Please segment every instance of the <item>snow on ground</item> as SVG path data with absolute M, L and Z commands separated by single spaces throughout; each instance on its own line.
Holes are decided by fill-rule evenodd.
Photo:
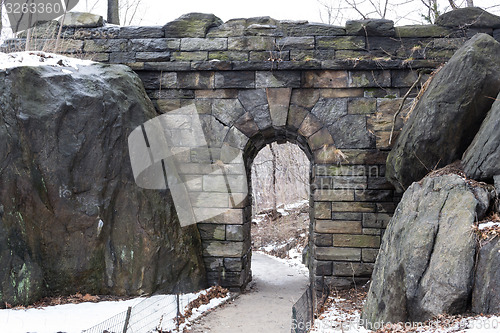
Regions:
M 3 70 L 23 66 L 49 66 L 58 67 L 62 69 L 65 67 L 71 67 L 78 71 L 78 66 L 87 66 L 94 63 L 94 61 L 77 59 L 56 54 L 39 51 L 26 51 L 27 52 L 1 53 L 0 51 L 0 70 Z
M 131 327 L 134 326 L 134 308 L 138 308 L 143 304 L 149 302 L 149 306 L 143 307 L 137 321 L 144 318 L 150 318 L 151 325 L 135 325 L 134 333 L 151 332 L 161 323 L 162 329 L 174 330 L 173 320 L 176 314 L 176 308 L 175 295 L 158 295 L 150 298 L 140 297 L 125 301 L 110 301 L 94 303 L 66 304 L 35 309 L 35 308 L 25 310 L 7 309 L 0 310 L 0 331 L 11 333 L 53 333 L 57 332 L 72 333 L 79 333 L 105 321 L 118 314 L 125 312 L 128 308 L 132 306 Z M 180 327 L 180 331 L 201 315 L 229 299 L 229 295 L 224 298 L 213 298 L 208 304 L 202 305 L 198 309 L 193 309 L 192 314 Z M 188 303 L 208 291 L 206 290 L 197 293 L 181 295 L 180 302 L 185 311 Z M 170 304 L 170 309 L 164 306 L 159 308 L 159 304 Z
M 478 227 L 479 230 L 483 230 L 487 228 L 491 228 L 500 227 L 500 222 L 495 222 L 489 221 L 491 222 L 487 222 L 479 224 Z
M 385 332 L 401 332 L 438 333 L 450 333 L 454 332 L 471 333 L 487 333 L 500 332 L 500 316 L 493 316 L 491 317 L 468 317 L 460 319 L 444 319 L 439 321 L 431 322 L 424 326 L 419 323 L 415 323 L 414 326 L 399 324 L 385 326 Z M 362 321 L 360 318 L 360 312 L 356 310 L 351 312 L 342 311 L 334 305 L 342 300 L 336 300 L 333 305 L 322 314 L 319 319 L 315 320 L 310 333 L 332 333 L 336 332 L 353 333 L 370 333 L 382 328 L 382 324 L 379 325 L 375 324 L 372 326 L 373 330 L 365 329 L 362 325 Z

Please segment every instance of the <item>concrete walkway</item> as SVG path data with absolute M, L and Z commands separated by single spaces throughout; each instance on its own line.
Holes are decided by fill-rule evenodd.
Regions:
M 253 252 L 252 257 L 252 265 L 253 279 L 247 291 L 231 302 L 202 318 L 198 324 L 194 324 L 190 332 L 197 333 L 256 333 L 260 332 L 271 333 L 279 333 L 283 332 L 290 333 L 291 327 L 291 310 L 294 303 L 302 296 L 308 285 L 308 277 L 284 263 L 264 254 Z

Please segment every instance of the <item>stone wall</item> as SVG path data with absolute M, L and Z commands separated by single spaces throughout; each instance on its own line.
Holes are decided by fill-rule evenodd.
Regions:
M 278 21 L 268 17 L 232 20 L 224 23 L 214 16 L 205 14 L 188 14 L 162 27 L 132 27 L 100 26 L 99 21 L 84 27 L 69 21 L 63 28 L 62 52 L 103 62 L 127 64 L 139 74 L 159 114 L 192 104 L 196 105 L 212 153 L 211 162 L 223 159 L 220 153 L 223 147 L 232 147 L 242 152 L 247 169 L 259 150 L 267 143 L 289 141 L 298 145 L 306 152 L 312 164 L 311 185 L 311 278 L 319 292 L 325 285 L 344 286 L 369 280 L 380 245 L 381 236 L 400 198 L 385 178 L 385 160 L 391 147 L 389 140 L 393 117 L 403 101 L 403 97 L 421 74 L 420 87 L 431 71 L 447 61 L 458 47 L 476 33 L 485 32 L 500 40 L 500 18 L 475 9 L 466 12 L 458 11 L 443 15 L 439 25 L 393 27 L 393 22 L 385 20 L 351 21 L 342 27 L 293 21 Z M 227 212 L 198 224 L 203 241 L 205 262 L 210 283 L 233 287 L 242 287 L 251 279 L 250 262 L 250 236 L 251 200 L 245 200 L 236 206 L 223 197 L 219 208 L 228 208 Z M 50 51 L 53 46 L 57 23 L 34 31 L 33 47 Z M 1 48 L 8 51 L 22 48 L 26 41 L 22 38 L 9 40 Z M 396 119 L 395 137 L 401 128 L 408 108 L 406 106 Z M 194 165 L 199 156 L 192 150 L 185 158 Z M 191 184 L 202 192 L 205 185 L 202 179 Z M 405 102 L 408 106 L 418 91 L 415 87 Z

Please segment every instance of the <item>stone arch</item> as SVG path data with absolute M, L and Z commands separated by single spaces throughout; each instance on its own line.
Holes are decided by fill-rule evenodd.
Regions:
M 311 163 L 310 181 L 311 185 L 310 200 L 311 231 L 316 231 L 315 217 L 324 218 L 324 204 L 328 193 L 323 192 L 324 183 L 316 181 L 318 166 L 335 165 L 342 161 L 342 154 L 337 148 L 329 126 L 335 126 L 336 119 L 331 116 L 332 110 L 337 108 L 334 113 L 340 117 L 347 113 L 346 99 L 330 98 L 322 98 L 317 90 L 309 89 L 275 88 L 241 89 L 235 98 L 217 101 L 210 116 L 217 126 L 224 129 L 224 137 L 221 143 L 221 160 L 224 164 L 238 156 L 245 167 L 245 179 L 240 175 L 233 175 L 245 183 L 250 192 L 250 166 L 257 153 L 267 144 L 275 141 L 280 142 L 288 141 L 298 145 L 305 153 Z M 251 256 L 250 239 L 251 201 L 248 194 L 245 199 L 230 207 L 228 211 L 210 220 L 198 224 L 204 245 L 204 254 L 209 284 L 219 284 L 232 288 L 241 288 L 251 280 Z M 311 277 L 315 276 L 317 269 L 316 251 L 312 250 L 313 260 L 311 264 Z M 317 244 L 312 238 L 310 246 L 314 249 Z M 321 265 L 319 274 L 325 273 Z M 311 232 L 311 237 L 315 237 L 315 233 Z

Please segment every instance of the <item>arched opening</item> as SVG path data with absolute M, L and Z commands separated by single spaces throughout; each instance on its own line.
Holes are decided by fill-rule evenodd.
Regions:
M 252 213 L 251 234 L 253 251 L 259 251 L 283 259 L 291 259 L 295 263 L 302 263 L 307 264 L 307 254 L 310 222 L 309 211 L 310 183 L 310 161 L 304 152 L 296 145 L 288 142 L 281 144 L 274 142 L 263 147 L 258 153 L 253 161 L 251 168 L 251 179 L 250 183 L 252 202 Z

